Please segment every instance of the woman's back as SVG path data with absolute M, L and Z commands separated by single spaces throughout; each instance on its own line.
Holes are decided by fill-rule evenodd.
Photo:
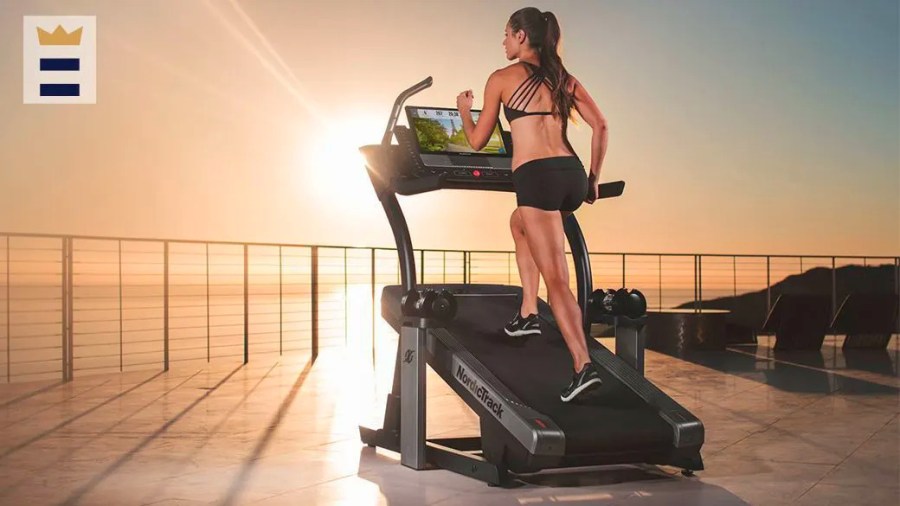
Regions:
M 512 166 L 513 170 L 523 163 L 535 159 L 556 156 L 575 155 L 562 133 L 563 121 L 549 113 L 553 108 L 549 79 L 544 75 L 540 67 L 526 62 L 520 62 L 511 65 L 502 70 L 503 88 L 501 94 L 501 98 L 513 140 L 513 153 Z

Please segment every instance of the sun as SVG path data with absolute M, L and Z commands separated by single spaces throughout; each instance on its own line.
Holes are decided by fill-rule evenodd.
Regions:
M 314 193 L 330 197 L 334 201 L 353 202 L 374 195 L 365 167 L 365 159 L 359 151 L 360 146 L 380 143 L 379 125 L 380 121 L 374 116 L 345 117 L 339 122 L 333 122 L 321 125 L 305 144 L 304 169 L 311 172 L 307 180 L 314 184 Z

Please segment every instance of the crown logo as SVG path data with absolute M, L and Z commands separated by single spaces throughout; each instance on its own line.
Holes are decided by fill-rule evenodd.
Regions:
M 80 45 L 83 27 L 79 27 L 71 32 L 67 33 L 60 24 L 52 33 L 46 31 L 39 27 L 37 29 L 39 41 L 39 44 L 43 46 L 48 45 L 64 45 L 68 46 L 73 45 Z

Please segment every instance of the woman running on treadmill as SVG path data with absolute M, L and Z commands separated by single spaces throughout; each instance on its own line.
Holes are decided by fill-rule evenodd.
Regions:
M 572 382 L 561 392 L 561 401 L 566 402 L 601 384 L 601 379 L 590 359 L 582 324 L 581 310 L 569 286 L 568 266 L 564 248 L 563 219 L 585 202 L 592 204 L 598 197 L 598 180 L 607 144 L 607 125 L 603 115 L 585 88 L 565 69 L 557 50 L 560 39 L 560 27 L 553 13 L 528 6 L 513 13 L 505 29 L 503 44 L 507 59 L 519 61 L 490 74 L 485 87 L 483 109 L 476 125 L 470 113 L 474 96 L 471 89 L 458 94 L 457 105 L 469 144 L 477 151 L 485 146 L 499 119 L 499 110 L 502 102 L 513 140 L 512 177 L 518 203 L 510 220 L 523 292 L 521 309 L 504 328 L 509 336 L 521 336 L 540 333 L 537 311 L 538 276 L 543 276 L 552 312 L 573 359 L 574 371 Z M 590 175 L 586 176 L 584 167 L 567 139 L 567 124 L 573 107 L 592 129 Z

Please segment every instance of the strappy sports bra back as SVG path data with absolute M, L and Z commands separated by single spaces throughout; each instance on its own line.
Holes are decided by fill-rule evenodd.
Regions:
M 521 83 L 512 94 L 509 101 L 509 106 L 504 103 L 504 113 L 507 119 L 510 123 L 514 120 L 524 116 L 541 115 L 550 115 L 553 111 L 547 111 L 527 112 L 524 110 L 528 105 L 542 84 L 550 85 L 550 81 L 544 74 L 541 68 L 527 62 L 522 62 L 532 69 L 532 74 Z

